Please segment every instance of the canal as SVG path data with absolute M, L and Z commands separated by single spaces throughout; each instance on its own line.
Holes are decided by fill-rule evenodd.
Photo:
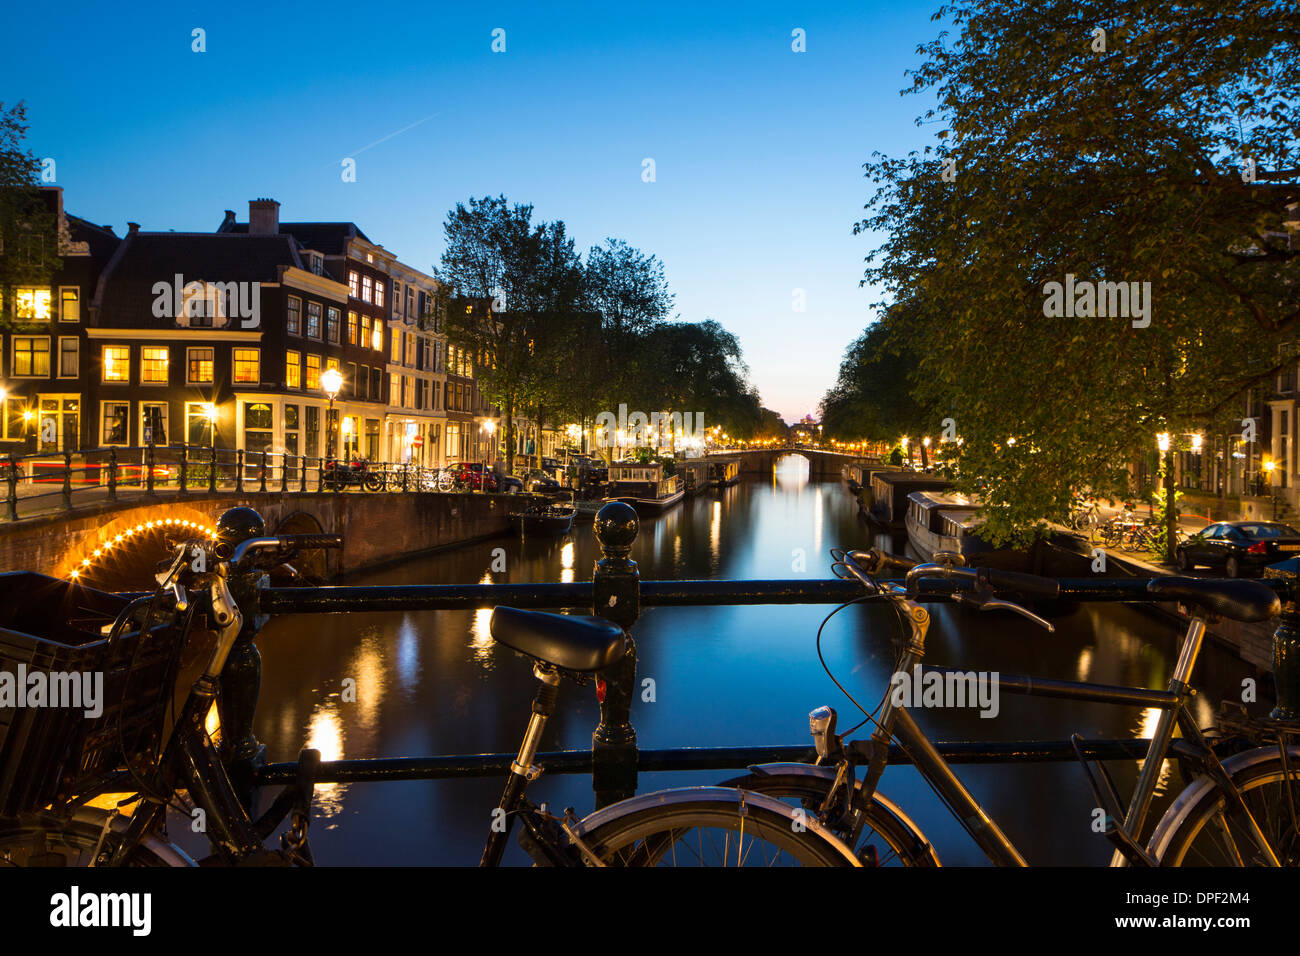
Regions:
M 294 760 L 304 741 L 326 759 L 515 751 L 535 688 L 526 660 L 490 641 L 487 610 L 284 617 L 272 620 L 262 632 L 263 680 L 256 730 L 272 761 Z M 636 627 L 643 698 L 634 703 L 633 721 L 642 748 L 806 743 L 808 711 L 823 703 L 839 709 L 841 729 L 861 719 L 819 664 L 814 636 L 830 607 L 647 608 Z M 644 519 L 633 555 L 644 579 L 827 577 L 829 548 L 873 544 L 842 484 L 808 481 L 806 461 L 787 457 L 769 480 L 743 483 L 715 496 L 697 497 L 656 519 Z M 1016 617 L 935 605 L 926 661 L 963 668 L 1155 687 L 1166 684 L 1179 636 L 1171 627 L 1131 607 L 1094 605 L 1057 619 L 1054 635 Z M 472 779 L 320 786 L 312 832 L 315 856 L 321 864 L 476 864 L 502 781 Z M 1091 830 L 1093 805 L 1077 763 L 959 767 L 958 772 L 1034 865 L 1105 864 L 1110 846 Z M 564 540 L 495 539 L 347 579 L 349 584 L 589 581 L 599 548 L 589 523 Z M 935 740 L 1148 736 L 1156 714 L 1132 708 L 1002 695 L 998 716 L 983 719 L 975 709 L 913 712 Z M 892 614 L 885 608 L 857 604 L 836 615 L 824 630 L 821 653 L 838 679 L 868 707 L 880 700 L 894 666 Z M 983 856 L 909 767 L 891 767 L 881 789 L 903 806 L 929 836 L 944 864 L 984 864 Z M 565 684 L 541 750 L 588 749 L 599 714 L 593 689 Z M 1204 727 L 1221 697 L 1235 696 L 1250 667 L 1210 645 L 1196 674 L 1198 715 Z M 581 816 L 593 807 L 589 776 L 544 774 L 529 794 L 554 809 L 573 805 Z M 717 782 L 726 772 L 641 774 L 640 789 Z M 1181 785 L 1177 767 L 1167 765 L 1155 813 Z M 1111 766 L 1126 797 L 1137 762 Z M 356 702 L 344 702 L 341 688 L 346 678 L 356 681 Z M 514 841 L 506 862 L 528 862 Z

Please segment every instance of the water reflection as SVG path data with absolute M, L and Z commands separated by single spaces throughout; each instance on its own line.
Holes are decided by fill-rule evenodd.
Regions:
M 535 688 L 526 660 L 490 640 L 490 609 L 273 618 L 258 639 L 265 663 L 256 731 L 272 760 L 293 760 L 305 740 L 330 759 L 468 753 L 510 753 L 517 750 Z M 634 702 L 633 719 L 642 748 L 806 743 L 808 710 L 825 703 L 840 709 L 842 727 L 861 719 L 821 671 L 813 638 L 830 607 L 753 606 L 747 607 L 644 608 L 636 627 L 639 677 L 656 680 L 656 704 Z M 632 555 L 645 580 L 697 578 L 750 579 L 829 576 L 829 560 L 821 549 L 874 544 L 840 483 L 809 481 L 806 459 L 783 457 L 771 480 L 744 483 L 687 501 L 659 518 L 644 518 Z M 1173 628 L 1128 606 L 1087 605 L 1054 619 L 1058 631 L 1048 636 L 1027 621 L 935 604 L 926 660 L 937 665 L 1163 688 L 1179 636 Z M 500 779 L 321 787 L 331 823 L 346 820 L 314 841 L 318 860 L 331 863 L 474 863 L 482 849 L 483 822 L 500 793 Z M 1088 818 L 1092 801 L 1076 763 L 959 767 L 959 775 L 1035 864 L 1104 864 L 1110 844 L 1072 822 Z M 355 584 L 588 581 L 600 552 L 590 523 L 561 539 L 496 538 L 350 579 Z M 1066 739 L 1076 731 L 1090 740 L 1149 733 L 1153 715 L 1135 708 L 1004 694 L 999 719 L 980 719 L 976 713 L 927 709 L 915 715 L 932 739 Z M 872 707 L 886 688 L 895 663 L 895 623 L 886 609 L 856 604 L 830 620 L 821 645 L 827 664 L 855 697 Z M 910 767 L 888 769 L 882 791 L 900 802 L 935 843 L 945 864 L 983 864 L 983 857 Z M 589 749 L 599 713 L 593 690 L 565 684 L 541 749 Z M 1212 722 L 1208 701 L 1238 693 L 1244 666 L 1208 645 L 1196 678 L 1196 714 L 1203 726 Z M 590 778 L 550 773 L 537 784 L 536 799 L 588 812 L 592 805 Z M 716 782 L 721 773 L 642 774 L 641 790 Z M 1111 764 L 1117 786 L 1127 798 L 1137 772 L 1137 760 Z M 357 702 L 341 702 L 337 693 L 345 677 L 357 680 Z M 791 553 L 806 551 L 806 569 L 792 568 Z M 1163 772 L 1161 788 L 1175 787 Z

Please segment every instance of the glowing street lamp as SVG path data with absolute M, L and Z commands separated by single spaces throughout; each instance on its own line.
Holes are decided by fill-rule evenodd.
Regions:
M 327 414 L 327 422 L 332 422 L 334 418 L 333 409 L 334 400 L 340 392 L 343 381 L 342 375 L 337 368 L 329 367 L 321 376 L 321 388 L 328 397 L 329 403 Z M 329 430 L 329 437 L 330 447 L 328 453 L 332 459 L 336 454 L 335 432 L 332 426 Z
M 1168 452 L 1171 446 L 1171 435 L 1167 432 L 1162 432 L 1157 435 L 1157 443 L 1159 450 L 1163 453 Z

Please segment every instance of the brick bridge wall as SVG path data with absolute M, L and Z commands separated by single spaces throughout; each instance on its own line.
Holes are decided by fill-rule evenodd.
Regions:
M 79 558 L 136 525 L 168 518 L 193 521 L 210 527 L 225 509 L 243 504 L 260 511 L 269 533 L 276 533 L 284 519 L 301 512 L 316 517 L 324 531 L 345 536 L 338 570 L 353 571 L 394 561 L 403 557 L 501 534 L 509 530 L 510 496 L 466 493 L 251 493 L 192 493 L 183 497 L 169 495 L 151 500 L 137 499 L 0 525 L 0 571 L 29 570 L 66 578 Z

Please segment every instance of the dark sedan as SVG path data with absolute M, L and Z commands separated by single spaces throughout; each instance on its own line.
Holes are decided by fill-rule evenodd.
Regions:
M 1186 571 L 1202 565 L 1214 568 L 1222 568 L 1228 577 L 1238 577 L 1300 553 L 1300 531 L 1286 524 L 1260 521 L 1218 522 L 1208 526 L 1179 545 L 1176 550 L 1178 569 Z

